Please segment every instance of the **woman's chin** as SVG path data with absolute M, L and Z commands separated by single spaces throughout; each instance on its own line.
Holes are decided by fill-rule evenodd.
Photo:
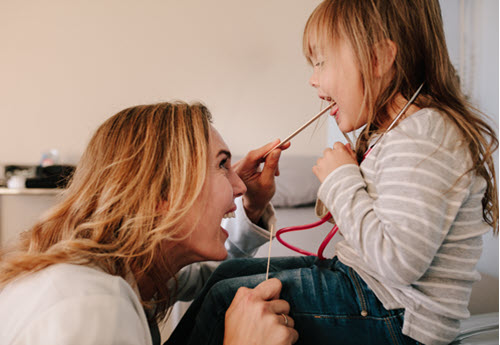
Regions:
M 225 260 L 228 256 L 227 250 L 224 247 L 224 250 L 221 250 L 206 258 L 204 261 L 221 261 Z

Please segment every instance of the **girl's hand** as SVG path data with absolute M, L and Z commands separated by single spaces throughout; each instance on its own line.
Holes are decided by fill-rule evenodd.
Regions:
M 247 216 L 253 223 L 257 224 L 261 217 L 266 207 L 275 193 L 275 176 L 279 176 L 279 169 L 278 165 L 281 151 L 287 149 L 291 143 L 284 144 L 281 148 L 273 150 L 264 161 L 263 156 L 281 141 L 276 140 L 255 150 L 251 151 L 242 159 L 234 164 L 233 168 L 245 184 L 247 188 L 247 190 L 243 197 L 243 203 Z M 261 162 L 265 162 L 262 171 L 260 168 Z
M 350 164 L 357 164 L 356 156 L 354 152 L 351 148 L 350 144 L 345 145 L 341 142 L 337 142 L 333 145 L 333 149 L 328 148 L 324 150 L 323 157 L 318 159 L 316 165 L 312 167 L 313 172 L 322 183 L 326 178 L 329 174 L 339 167 L 343 165 Z
M 290 307 L 286 301 L 278 299 L 282 286 L 280 280 L 273 278 L 263 282 L 253 289 L 243 287 L 239 289 L 226 313 L 225 320 L 225 326 L 224 345 L 237 345 L 258 344 L 279 345 L 292 344 L 296 342 L 298 338 L 298 334 L 294 328 L 294 320 L 288 315 Z M 287 321 L 286 325 L 285 316 Z

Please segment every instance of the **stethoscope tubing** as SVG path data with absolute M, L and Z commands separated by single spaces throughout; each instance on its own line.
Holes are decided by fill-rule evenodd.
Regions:
M 281 229 L 276 232 L 276 237 L 279 242 L 286 247 L 294 251 L 307 256 L 317 256 L 321 260 L 327 259 L 323 255 L 324 250 L 330 241 L 337 232 L 339 227 L 335 224 L 334 226 L 323 240 L 319 248 L 317 253 L 313 253 L 294 246 L 281 239 L 281 235 L 288 232 L 311 229 L 320 226 L 332 218 L 331 212 L 329 212 L 318 221 L 314 223 L 303 225 L 287 227 Z M 416 98 L 420 92 L 424 84 L 422 83 L 407 103 L 395 118 L 387 129 L 364 154 L 363 161 L 369 154 L 373 148 L 394 125 L 399 119 L 410 105 Z
M 277 231 L 276 236 L 277 240 L 284 246 L 301 254 L 309 256 L 317 256 L 323 259 L 322 253 L 327 244 L 336 232 L 333 228 L 328 235 L 324 239 L 320 247 L 320 249 L 323 247 L 322 251 L 318 250 L 318 254 L 313 253 L 302 249 L 292 245 L 288 243 L 281 239 L 281 235 L 288 232 L 304 230 L 311 229 L 319 226 L 323 224 L 333 217 L 329 211 L 325 216 L 318 221 L 314 223 L 304 225 L 294 226 L 283 228 Z M 336 225 L 333 227 L 336 228 Z

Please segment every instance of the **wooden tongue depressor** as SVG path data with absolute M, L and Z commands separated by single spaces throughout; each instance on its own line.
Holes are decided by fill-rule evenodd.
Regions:
M 266 153 L 263 157 L 263 159 L 264 159 L 275 149 L 280 147 L 288 142 L 312 123 L 316 120 L 322 115 L 336 104 L 336 102 L 331 102 L 327 107 L 322 110 L 294 132 L 281 142 Z
M 273 236 L 274 224 L 271 224 L 270 229 L 269 249 L 268 253 L 268 257 L 266 275 L 266 280 L 268 280 L 269 274 L 270 263 L 271 251 L 272 242 Z

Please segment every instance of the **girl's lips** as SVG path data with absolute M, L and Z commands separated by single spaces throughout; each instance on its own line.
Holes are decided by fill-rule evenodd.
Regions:
M 336 118 L 337 118 L 337 114 L 339 109 L 338 106 L 339 105 L 337 105 L 333 106 L 330 110 L 330 115 Z

